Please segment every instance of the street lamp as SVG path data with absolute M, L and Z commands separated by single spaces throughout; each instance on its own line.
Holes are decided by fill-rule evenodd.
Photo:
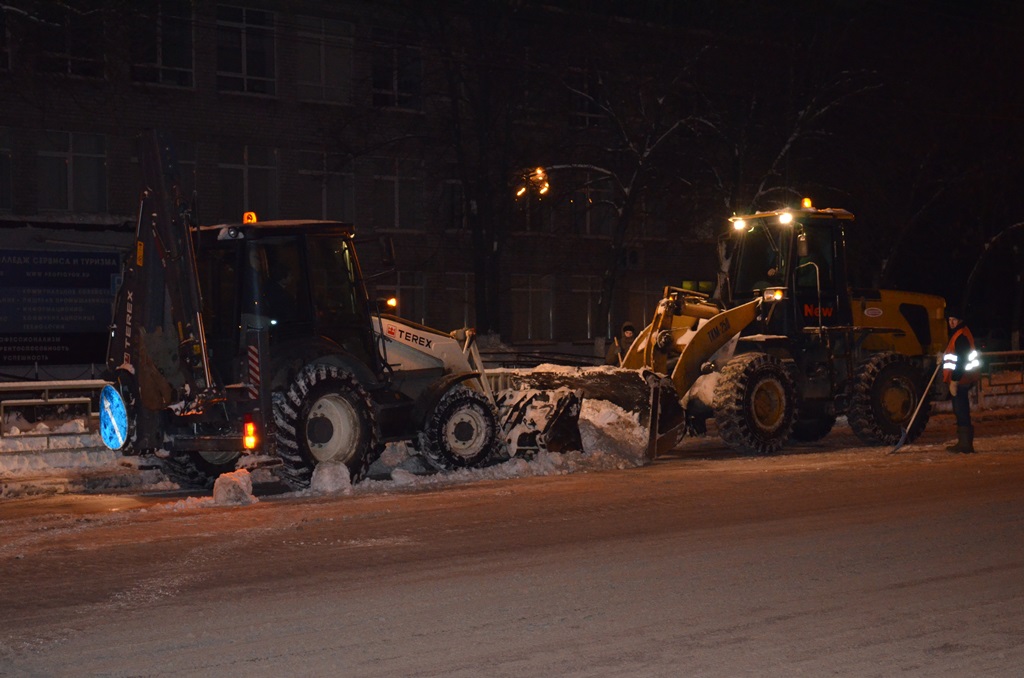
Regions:
M 515 194 L 515 199 L 518 200 L 525 198 L 526 202 L 525 208 L 526 214 L 526 230 L 530 230 L 531 213 L 530 194 L 536 194 L 543 197 L 550 189 L 550 184 L 546 173 L 543 167 L 538 167 L 534 169 L 526 169 L 521 171 L 518 177 Z
M 539 195 L 544 195 L 549 191 L 550 185 L 545 171 L 543 167 L 538 167 L 532 170 L 526 170 L 521 173 L 519 183 L 515 194 L 517 199 L 522 197 L 531 191 L 535 192 Z

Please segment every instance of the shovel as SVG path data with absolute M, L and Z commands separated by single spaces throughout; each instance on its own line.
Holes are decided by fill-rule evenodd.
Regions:
M 926 388 L 922 393 L 922 395 L 913 414 L 906 427 L 902 428 L 902 435 L 896 446 L 888 454 L 895 454 L 906 442 L 910 431 L 923 403 L 928 399 L 928 395 L 931 389 L 932 384 L 942 365 L 941 361 L 938 361 Z

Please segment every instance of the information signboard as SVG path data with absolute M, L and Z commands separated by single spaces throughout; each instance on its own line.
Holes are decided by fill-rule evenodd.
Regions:
M 120 277 L 120 256 L 116 253 L 19 250 L 0 250 L 0 364 L 7 366 L 92 364 L 104 362 L 114 295 Z

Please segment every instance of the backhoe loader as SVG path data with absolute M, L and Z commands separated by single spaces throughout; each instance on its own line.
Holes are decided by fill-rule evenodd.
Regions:
M 654 456 L 675 446 L 684 434 L 706 432 L 708 420 L 714 419 L 719 435 L 731 447 L 744 453 L 773 454 L 792 441 L 814 441 L 826 436 L 842 414 L 858 437 L 869 445 L 897 444 L 922 400 L 930 398 L 927 383 L 946 340 L 942 297 L 903 291 L 853 289 L 848 283 L 845 241 L 855 216 L 843 209 L 815 209 L 807 199 L 800 208 L 775 210 L 730 218 L 731 232 L 720 241 L 721 271 L 716 296 L 667 286 L 650 325 L 640 332 L 624 358 L 623 368 L 649 369 L 669 383 L 672 392 L 682 409 L 678 418 L 653 427 L 648 455 Z M 917 437 L 926 426 L 929 408 L 923 406 L 906 434 L 909 441 Z
M 492 392 L 470 329 L 446 333 L 380 312 L 367 294 L 351 225 L 328 221 L 261 221 L 251 212 L 239 223 L 200 226 L 180 191 L 172 146 L 156 133 L 142 137 L 139 157 L 144 179 L 135 244 L 115 304 L 107 360 L 110 384 L 101 392 L 100 433 L 109 448 L 150 458 L 183 487 L 209 487 L 219 474 L 240 467 L 269 466 L 291 489 L 309 486 L 315 467 L 325 462 L 345 463 L 354 479 L 362 477 L 388 441 L 407 441 L 437 469 L 481 466 L 515 455 L 580 448 L 580 394 L 570 388 L 528 393 Z

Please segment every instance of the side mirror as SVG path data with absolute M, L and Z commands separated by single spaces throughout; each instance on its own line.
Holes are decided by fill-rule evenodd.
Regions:
M 807 257 L 809 252 L 809 248 L 805 232 L 798 235 L 797 242 L 797 255 L 802 258 Z

